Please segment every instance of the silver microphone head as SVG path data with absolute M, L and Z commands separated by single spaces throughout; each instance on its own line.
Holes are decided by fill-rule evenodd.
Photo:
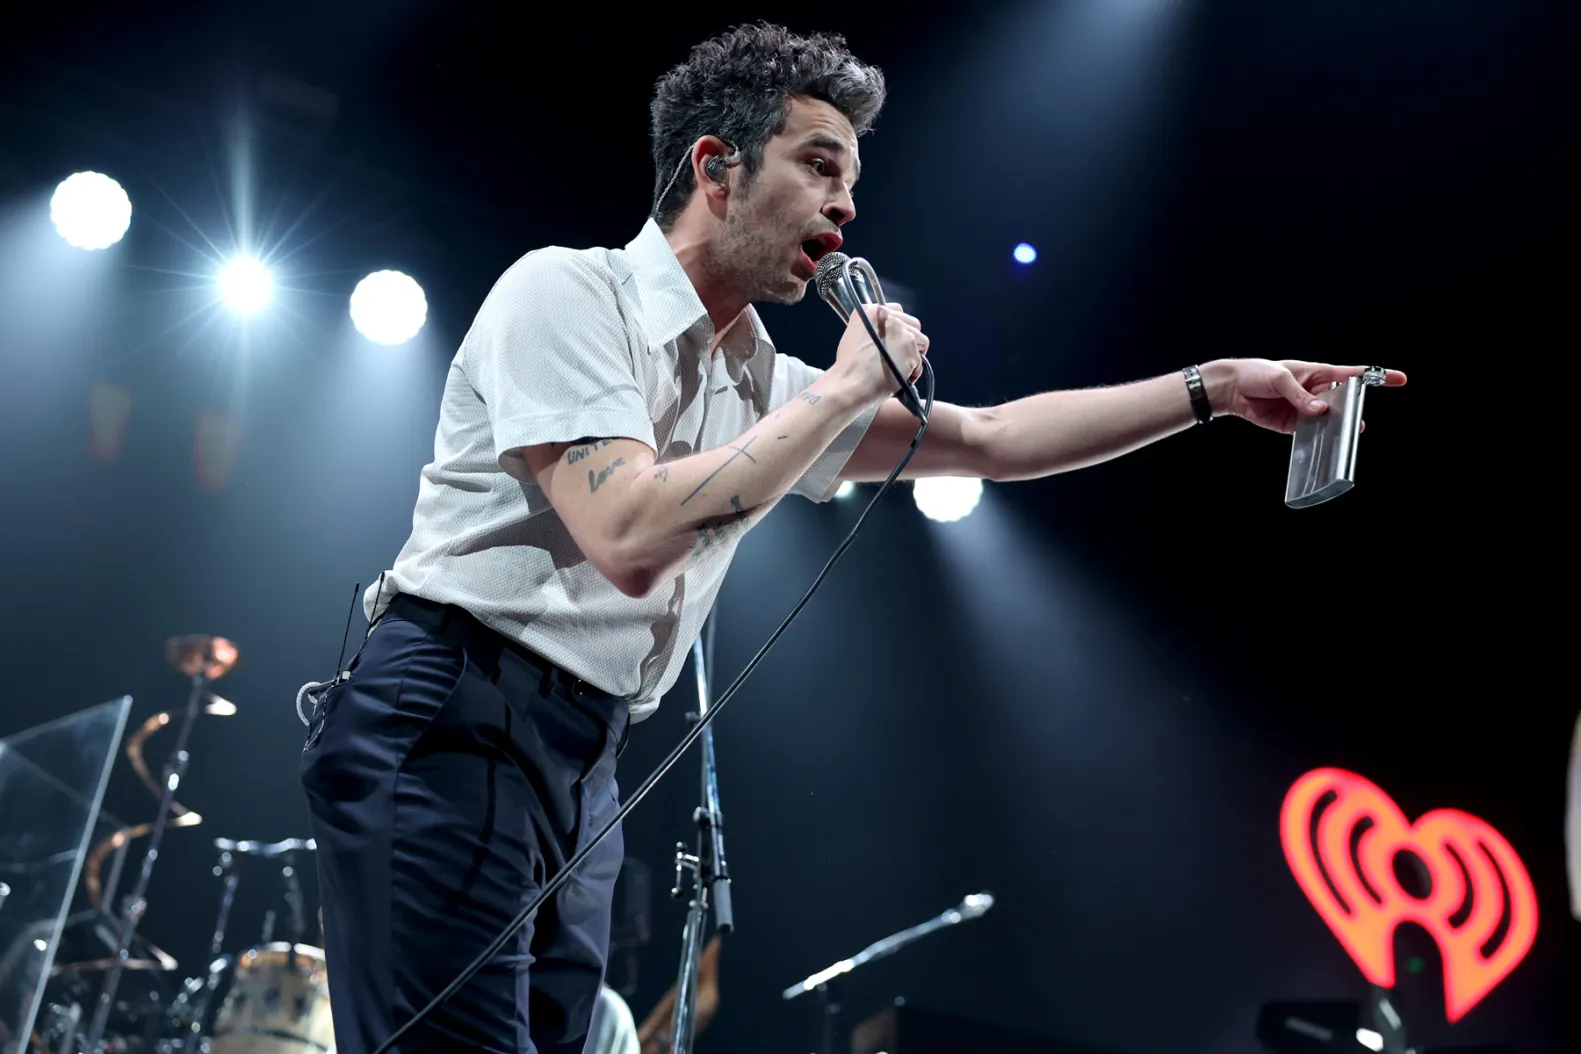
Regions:
M 849 259 L 848 255 L 838 251 L 832 251 L 821 257 L 816 267 L 813 281 L 820 297 L 832 307 L 843 321 L 848 321 L 850 314 L 857 308 L 842 280 L 842 268 Z

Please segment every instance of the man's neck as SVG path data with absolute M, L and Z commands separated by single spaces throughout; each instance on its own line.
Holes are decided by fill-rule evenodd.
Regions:
M 710 351 L 715 351 L 725 335 L 744 314 L 750 302 L 708 267 L 706 240 L 694 231 L 684 215 L 666 235 L 667 240 L 708 314 L 714 330 Z

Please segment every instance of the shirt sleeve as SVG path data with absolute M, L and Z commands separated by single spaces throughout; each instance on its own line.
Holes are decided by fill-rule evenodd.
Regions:
M 528 254 L 509 268 L 490 291 L 462 345 L 462 370 L 486 406 L 500 468 L 520 480 L 532 482 L 521 448 L 549 443 L 567 443 L 586 438 L 629 438 L 655 447 L 653 425 L 633 361 L 628 334 L 612 276 L 574 250 L 551 247 Z
M 839 474 L 863 438 L 877 413 L 877 406 L 865 410 L 840 433 L 790 490 L 815 502 L 828 501 L 839 487 Z M 825 372 L 809 365 L 794 357 L 776 352 L 771 397 L 770 413 L 784 405 L 820 377 Z

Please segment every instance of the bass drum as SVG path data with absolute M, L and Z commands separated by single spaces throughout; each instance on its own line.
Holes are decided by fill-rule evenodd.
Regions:
M 206 1046 L 210 1054 L 334 1054 L 334 1037 L 324 953 L 316 947 L 281 942 L 253 948 L 238 956 L 227 992 L 214 1019 L 210 1042 Z

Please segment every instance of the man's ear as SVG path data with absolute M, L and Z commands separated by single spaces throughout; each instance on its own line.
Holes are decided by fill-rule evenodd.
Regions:
M 693 152 L 694 173 L 698 186 L 706 188 L 711 185 L 722 187 L 726 184 L 726 170 L 740 163 L 740 152 L 730 144 L 715 136 L 704 136 L 694 145 Z

